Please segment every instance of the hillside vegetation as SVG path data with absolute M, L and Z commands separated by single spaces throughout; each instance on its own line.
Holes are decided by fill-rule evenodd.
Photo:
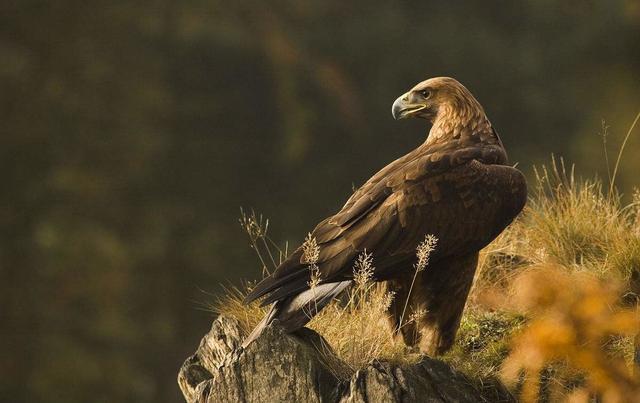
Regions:
M 616 191 L 613 178 L 606 187 L 600 179 L 581 179 L 562 160 L 552 159 L 550 164 L 534 170 L 536 179 L 530 186 L 530 199 L 523 213 L 491 244 L 482 251 L 476 278 L 454 347 L 442 358 L 474 380 L 478 386 L 490 388 L 499 379 L 524 401 L 586 401 L 597 394 L 606 402 L 636 401 L 632 396 L 640 396 L 640 380 L 634 374 L 634 354 L 637 362 L 638 302 L 640 291 L 640 190 L 625 198 Z M 327 339 L 326 355 L 337 377 L 346 378 L 375 360 L 406 364 L 418 362 L 421 357 L 418 351 L 407 347 L 393 333 L 386 320 L 386 311 L 394 295 L 382 285 L 370 282 L 370 274 L 375 263 L 367 253 L 361 255 L 354 267 L 355 285 L 347 294 L 330 305 L 308 324 Z M 264 275 L 286 255 L 267 235 L 268 222 L 253 214 L 243 214 L 241 221 L 262 261 Z M 216 312 L 237 317 L 244 332 L 249 332 L 266 312 L 255 303 L 245 307 L 241 300 L 253 284 L 239 288 L 232 288 L 212 306 Z M 416 261 L 427 261 L 430 250 L 418 249 Z M 314 241 L 308 237 L 304 245 L 313 256 Z M 406 322 L 413 321 L 420 312 L 407 312 Z

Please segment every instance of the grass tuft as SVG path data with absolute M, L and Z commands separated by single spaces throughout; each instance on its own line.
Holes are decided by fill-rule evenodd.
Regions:
M 487 379 L 498 378 L 500 371 L 500 366 L 509 353 L 509 342 L 512 335 L 524 327 L 527 317 L 517 312 L 508 312 L 486 311 L 475 309 L 471 309 L 466 312 L 461 322 L 455 345 L 442 359 L 474 379 Z

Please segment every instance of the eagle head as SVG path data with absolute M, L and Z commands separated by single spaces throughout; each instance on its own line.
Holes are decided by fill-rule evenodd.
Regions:
M 445 77 L 436 77 L 420 82 L 407 92 L 396 99 L 392 107 L 392 115 L 397 120 L 410 117 L 423 118 L 433 123 L 439 117 L 464 114 L 469 113 L 476 115 L 480 114 L 484 115 L 482 108 L 478 102 L 466 87 L 453 78 Z

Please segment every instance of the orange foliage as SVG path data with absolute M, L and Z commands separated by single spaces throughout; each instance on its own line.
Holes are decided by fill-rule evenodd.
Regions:
M 568 396 L 572 402 L 588 401 L 590 395 L 599 395 L 604 403 L 629 402 L 640 402 L 640 380 L 633 376 L 623 359 L 609 356 L 604 347 L 615 336 L 632 336 L 638 332 L 640 321 L 637 311 L 620 306 L 620 286 L 611 282 L 605 282 L 585 273 L 570 273 L 562 268 L 546 267 L 525 271 L 514 283 L 514 294 L 521 305 L 531 315 L 532 321 L 512 342 L 512 351 L 502 366 L 501 375 L 504 381 L 512 385 L 523 379 L 521 398 L 526 402 L 538 401 L 540 392 L 540 381 L 543 370 L 553 363 L 560 363 L 568 369 L 585 375 L 585 385 Z

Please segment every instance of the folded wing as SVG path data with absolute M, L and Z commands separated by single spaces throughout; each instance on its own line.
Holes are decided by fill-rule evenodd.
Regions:
M 321 250 L 317 264 L 322 284 L 341 282 L 353 278 L 352 266 L 357 255 L 366 250 L 374 255 L 375 278 L 381 280 L 392 278 L 399 267 L 411 268 L 417 244 L 429 233 L 439 238 L 438 246 L 432 257 L 432 261 L 456 254 L 465 254 L 483 247 L 498 235 L 522 209 L 526 199 L 526 186 L 524 178 L 518 170 L 507 166 L 490 164 L 494 161 L 493 149 L 463 149 L 452 152 L 420 154 L 419 149 L 394 162 L 383 169 L 352 195 L 341 211 L 318 224 L 312 233 Z M 293 297 L 309 289 L 310 271 L 303 258 L 302 248 L 298 248 L 274 273 L 258 284 L 246 298 L 246 303 L 266 295 L 263 305 Z

